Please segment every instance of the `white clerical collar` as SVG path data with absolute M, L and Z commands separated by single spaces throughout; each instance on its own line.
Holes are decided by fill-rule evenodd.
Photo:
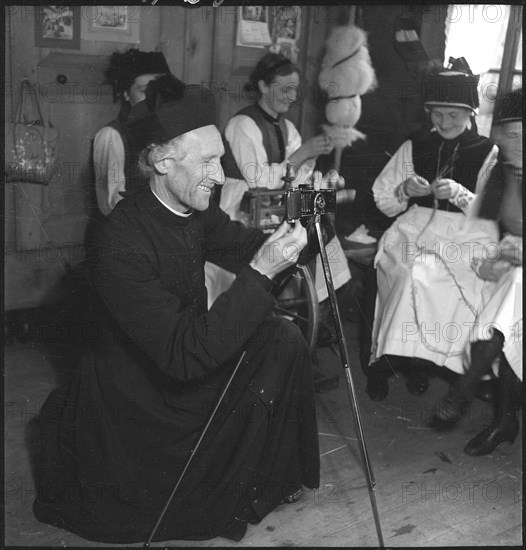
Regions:
M 185 218 L 190 216 L 193 212 L 193 210 L 189 212 L 183 213 L 176 210 L 165 202 L 157 195 L 153 189 L 152 190 L 151 188 L 152 192 L 159 202 L 169 210 L 175 214 L 181 217 Z

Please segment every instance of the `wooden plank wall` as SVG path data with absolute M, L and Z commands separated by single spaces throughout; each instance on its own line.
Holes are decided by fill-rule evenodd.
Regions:
M 137 6 L 140 25 L 140 49 L 145 51 L 162 50 L 173 73 L 187 83 L 216 81 L 217 85 L 240 91 L 248 75 L 248 70 L 238 70 L 254 65 L 265 50 L 235 46 L 236 6 L 230 6 L 214 8 L 210 6 L 195 7 L 173 6 Z M 52 52 L 62 52 L 68 54 L 109 55 L 116 50 L 122 51 L 134 45 L 117 42 L 96 41 L 81 39 L 80 50 L 64 50 L 34 47 L 34 28 L 35 6 L 12 6 L 7 10 L 6 27 L 6 69 L 13 68 L 12 74 L 7 73 L 6 102 L 6 117 L 11 119 L 15 98 L 10 95 L 10 83 L 14 84 L 13 91 L 24 77 L 34 81 L 37 77 L 36 66 Z M 350 7 L 332 6 L 302 6 L 303 25 L 300 46 L 299 64 L 303 71 L 303 77 L 309 88 L 309 95 L 299 108 L 292 112 L 291 117 L 301 130 L 312 136 L 313 127 L 317 122 L 317 108 L 314 104 L 319 98 L 313 93 L 327 29 L 343 18 L 347 20 Z M 236 101 L 219 101 L 219 126 L 223 126 L 231 115 L 242 106 L 245 98 L 237 94 Z
M 125 43 L 86 39 L 81 37 L 79 50 L 53 49 L 36 47 L 34 38 L 36 6 L 20 5 L 6 8 L 6 120 L 11 120 L 19 84 L 24 77 L 35 83 L 39 75 L 37 67 L 53 53 L 59 53 L 69 56 L 109 56 L 114 50 L 123 51 L 131 47 L 137 47 L 144 51 L 161 50 L 164 54 L 172 72 L 187 83 L 207 83 L 212 86 L 217 104 L 217 125 L 223 129 L 229 117 L 249 102 L 241 90 L 251 70 L 266 50 L 235 46 L 235 38 L 238 7 L 232 6 L 141 6 L 134 6 L 140 23 L 140 42 L 137 46 Z M 28 183 L 24 188 L 24 202 L 17 205 L 17 194 L 11 185 L 6 191 L 6 237 L 16 250 L 20 244 L 27 245 L 28 239 L 24 238 L 24 243 L 17 243 L 18 237 L 31 234 L 33 241 L 39 237 L 32 228 L 38 226 L 42 231 L 42 247 L 50 240 L 64 238 L 82 234 L 79 219 L 85 209 L 79 201 L 88 200 L 90 192 L 82 193 L 81 186 L 91 187 L 93 182 L 88 180 L 80 185 L 51 185 L 44 201 L 41 196 L 43 191 Z M 306 92 L 302 100 L 291 109 L 290 118 L 297 126 L 304 138 L 314 135 L 320 123 L 324 120 L 322 99 L 317 91 L 316 81 L 328 29 L 338 23 L 347 22 L 353 10 L 350 6 L 302 6 L 302 28 L 300 40 L 298 65 L 301 69 Z M 96 126 L 105 124 L 104 114 L 111 105 L 99 107 L 97 117 L 93 117 L 93 105 L 64 105 L 60 112 L 60 105 L 42 100 L 44 117 L 54 116 L 61 126 L 61 134 L 67 136 L 79 131 L 79 121 L 84 115 L 91 123 L 82 128 L 85 134 L 81 140 L 69 140 L 62 149 L 71 158 L 80 158 L 86 155 L 85 141 L 92 138 Z M 31 281 L 18 289 L 17 277 L 11 277 L 14 286 L 11 295 L 30 296 Z M 53 212 L 45 219 L 33 219 L 44 207 Z M 30 260 L 22 267 L 30 274 L 37 269 Z M 70 192 L 75 191 L 75 213 L 71 212 Z M 21 215 L 28 204 L 31 208 L 31 218 Z M 85 5 L 81 10 L 81 17 L 88 17 Z M 38 267 L 39 272 L 52 267 L 45 265 Z M 44 297 L 46 290 L 43 286 L 39 295 Z M 28 301 L 39 305 L 40 298 Z M 69 117 L 68 111 L 74 108 L 74 116 Z M 35 279 L 32 274 L 28 281 Z M 76 152 L 75 147 L 83 149 Z

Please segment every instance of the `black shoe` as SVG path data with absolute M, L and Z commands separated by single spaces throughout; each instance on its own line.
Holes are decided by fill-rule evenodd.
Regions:
M 513 444 L 519 431 L 519 425 L 518 420 L 514 419 L 503 426 L 495 424 L 486 427 L 469 441 L 464 450 L 465 453 L 472 456 L 480 456 L 489 454 L 502 442 L 507 441 L 511 444 Z
M 408 378 L 406 382 L 406 387 L 411 395 L 418 396 L 423 395 L 427 390 L 429 386 L 429 382 L 427 374 L 422 370 L 417 368 L 411 371 Z
M 387 397 L 389 389 L 388 381 L 388 377 L 383 375 L 369 375 L 367 381 L 366 392 L 370 398 L 374 401 L 382 401 Z

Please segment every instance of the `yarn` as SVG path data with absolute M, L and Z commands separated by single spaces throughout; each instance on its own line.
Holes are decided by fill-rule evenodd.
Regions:
M 358 139 L 364 139 L 365 135 L 354 129 L 361 115 L 361 100 L 360 96 L 374 89 L 377 83 L 375 73 L 371 63 L 367 43 L 366 33 L 361 29 L 353 25 L 333 27 L 326 44 L 326 52 L 322 61 L 321 69 L 318 79 L 319 87 L 326 92 L 328 99 L 326 110 L 326 117 L 330 125 L 323 126 L 324 131 L 331 139 L 335 145 L 335 164 L 338 171 L 341 158 L 341 151 Z

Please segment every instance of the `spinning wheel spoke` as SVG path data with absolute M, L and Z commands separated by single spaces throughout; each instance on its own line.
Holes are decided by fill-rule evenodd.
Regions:
M 277 298 L 277 302 L 274 311 L 278 314 L 289 318 L 300 328 L 312 352 L 316 345 L 318 332 L 319 316 L 319 305 L 313 278 L 309 269 L 305 266 L 297 266 L 297 272 L 292 278 Z
M 297 271 L 284 283 L 276 300 L 275 313 L 288 318 L 299 327 L 305 338 L 311 351 L 315 349 L 317 341 L 319 320 L 320 314 L 316 290 L 311 272 L 308 267 L 297 265 Z M 285 212 L 283 201 L 284 191 L 259 188 L 246 192 L 241 203 L 241 210 L 247 214 L 249 226 L 258 228 L 267 233 L 272 233 L 280 224 Z

